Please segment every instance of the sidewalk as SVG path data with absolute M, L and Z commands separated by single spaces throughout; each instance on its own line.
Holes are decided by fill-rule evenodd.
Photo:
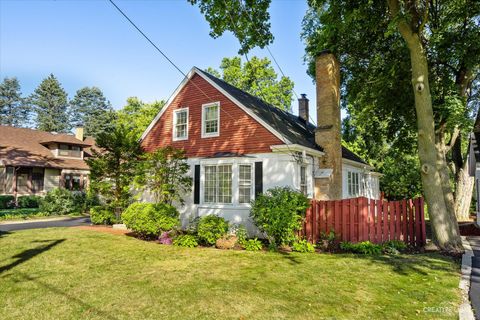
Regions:
M 474 255 L 471 259 L 472 261 L 471 278 L 469 297 L 477 320 L 480 320 L 480 236 L 472 236 L 467 238 L 468 242 L 469 242 L 472 249 Z

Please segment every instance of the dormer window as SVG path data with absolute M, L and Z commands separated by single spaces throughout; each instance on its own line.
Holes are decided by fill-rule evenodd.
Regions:
M 214 103 L 206 104 L 202 106 L 202 138 L 215 137 L 219 136 L 220 114 L 220 105 L 218 101 Z
M 173 114 L 173 141 L 186 140 L 188 139 L 188 108 L 183 108 L 181 109 L 175 110 Z
M 81 158 L 82 154 L 82 148 L 78 146 L 65 144 L 59 144 L 58 152 L 58 156 L 63 157 L 70 157 Z

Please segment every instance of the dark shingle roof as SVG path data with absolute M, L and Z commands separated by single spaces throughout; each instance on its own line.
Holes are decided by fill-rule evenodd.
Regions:
M 197 70 L 207 77 L 259 117 L 293 144 L 298 144 L 310 148 L 323 151 L 323 148 L 315 143 L 315 126 L 310 123 L 307 124 L 297 116 L 272 106 L 260 99 L 242 90 L 237 88 L 222 80 L 204 71 L 197 68 Z M 365 164 L 367 163 L 357 155 L 342 145 L 342 157 L 346 159 Z

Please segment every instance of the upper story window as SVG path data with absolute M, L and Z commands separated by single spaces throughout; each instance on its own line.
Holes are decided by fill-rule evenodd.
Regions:
M 357 172 L 348 171 L 347 177 L 348 195 L 354 197 L 355 197 L 359 196 L 360 192 L 359 173 Z
M 173 114 L 173 140 L 175 141 L 188 139 L 188 108 L 183 108 L 181 109 L 175 110 Z
M 206 104 L 202 106 L 202 137 L 214 137 L 219 136 L 220 112 L 220 107 L 219 102 L 215 102 L 217 103 Z
M 306 166 L 302 166 L 304 165 L 300 166 L 300 190 L 306 197 L 307 195 L 308 190 L 307 185 L 307 170 Z
M 59 144 L 58 152 L 58 156 L 63 157 L 61 156 L 68 157 L 72 157 L 81 158 L 82 156 L 82 148 L 78 146 L 65 144 Z

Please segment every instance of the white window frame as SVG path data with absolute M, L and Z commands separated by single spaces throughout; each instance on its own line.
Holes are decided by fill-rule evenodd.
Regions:
M 203 172 L 203 182 L 202 203 L 210 205 L 231 205 L 235 204 L 236 199 L 235 198 L 235 194 L 234 179 L 238 178 L 234 175 L 235 168 L 232 163 L 219 163 L 215 164 L 211 163 L 212 164 L 205 164 L 202 166 Z M 230 166 L 231 174 L 231 188 L 230 190 L 231 202 L 218 202 L 219 196 L 219 181 L 218 174 L 219 176 L 218 167 L 221 166 Z M 215 194 L 215 202 L 205 202 L 206 180 L 206 167 L 212 166 L 216 168 L 215 173 L 216 177 L 215 181 L 216 185 Z
M 308 173 L 307 169 L 308 169 L 307 165 L 300 165 L 299 172 L 299 181 L 300 191 L 306 196 L 310 195 L 309 194 L 308 181 Z M 302 169 L 304 169 L 304 174 L 305 174 L 304 178 L 304 183 L 302 183 Z M 304 192 L 302 191 L 302 187 L 304 187 Z
M 255 185 L 254 176 L 254 166 L 250 163 L 241 163 L 241 162 L 236 164 L 236 165 L 238 172 L 237 177 L 238 177 L 236 182 L 237 186 L 236 188 L 238 195 L 237 194 L 237 199 L 238 205 L 245 205 L 250 204 L 253 199 L 254 201 L 254 183 Z M 249 166 L 250 168 L 250 201 L 248 202 L 240 202 L 240 189 L 241 185 L 240 184 L 240 167 L 242 166 Z
M 352 171 L 347 171 L 347 188 L 348 196 L 353 197 L 357 197 L 361 195 L 361 183 L 360 179 L 361 177 L 361 173 L 360 172 Z M 356 175 L 357 179 L 356 178 L 356 183 L 354 183 L 354 175 Z
M 172 133 L 172 140 L 175 141 L 179 141 L 188 140 L 189 130 L 189 107 L 184 107 L 186 108 L 182 108 L 174 110 L 173 114 Z M 186 119 L 187 119 L 186 126 L 186 136 L 184 137 L 177 137 L 177 114 L 186 111 L 187 114 Z
M 220 135 L 220 102 L 214 102 L 212 103 L 203 104 L 202 107 L 202 111 L 201 136 L 202 138 L 217 137 Z M 206 133 L 205 130 L 206 130 L 205 117 L 206 109 L 212 106 L 217 106 L 217 132 L 213 133 Z

